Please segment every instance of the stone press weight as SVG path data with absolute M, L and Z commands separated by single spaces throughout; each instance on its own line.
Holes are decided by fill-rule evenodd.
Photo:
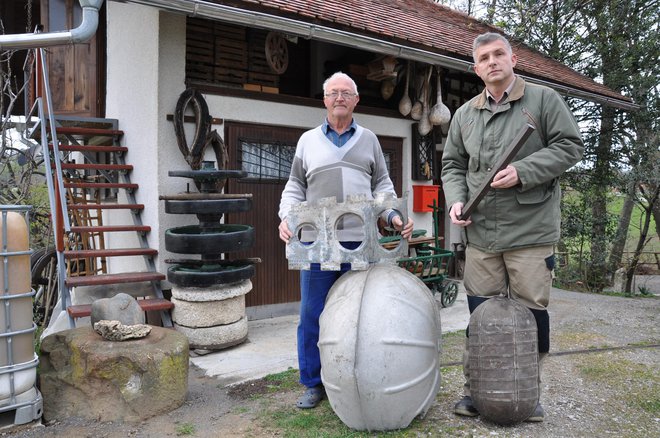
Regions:
M 199 170 L 170 171 L 168 176 L 191 178 L 199 189 L 197 193 L 188 192 L 159 198 L 165 201 L 165 212 L 171 214 L 195 214 L 200 224 L 169 228 L 165 233 L 165 246 L 168 251 L 180 254 L 201 254 L 201 259 L 165 260 L 172 265 L 168 270 L 168 280 L 173 284 L 172 301 L 175 305 L 172 315 L 175 328 L 188 336 L 191 348 L 202 350 L 216 350 L 239 344 L 247 338 L 248 325 L 245 310 L 245 295 L 253 288 L 250 279 L 254 274 L 256 259 L 229 260 L 224 254 L 251 248 L 254 243 L 254 228 L 249 225 L 221 223 L 224 214 L 248 211 L 252 206 L 251 194 L 233 195 L 218 192 L 218 182 L 230 178 L 244 178 L 248 172 L 235 170 L 217 170 L 213 161 L 204 161 Z

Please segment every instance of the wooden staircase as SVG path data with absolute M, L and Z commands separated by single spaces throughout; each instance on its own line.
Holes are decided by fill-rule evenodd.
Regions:
M 117 129 L 117 122 L 109 119 L 88 119 L 57 118 L 56 134 L 58 138 L 63 187 L 67 194 L 66 210 L 71 224 L 69 232 L 64 229 L 63 220 L 55 220 L 57 247 L 61 252 L 66 265 L 65 283 L 60 285 L 61 298 L 65 302 L 71 323 L 77 318 L 91 315 L 91 305 L 71 305 L 69 290 L 74 287 L 140 283 L 150 283 L 150 296 L 138 296 L 137 300 L 144 311 L 159 311 L 162 326 L 172 327 L 170 314 L 173 304 L 163 296 L 161 281 L 167 277 L 156 270 L 154 259 L 159 251 L 148 246 L 146 235 L 152 228 L 142 223 L 141 216 L 144 205 L 136 203 L 135 192 L 140 187 L 129 180 L 133 166 L 125 163 L 124 156 L 129 148 L 119 145 L 124 132 Z M 146 265 L 143 270 L 132 272 L 108 273 L 106 268 L 107 258 L 131 257 L 142 256 Z M 130 232 L 137 234 L 140 247 L 130 248 L 105 248 L 109 233 Z M 103 213 L 107 210 L 125 210 L 131 213 L 132 223 L 117 225 L 103 225 Z M 49 140 L 52 168 L 55 169 L 52 139 Z M 56 206 L 50 206 L 54 216 L 61 210 Z M 117 203 L 118 198 L 126 198 L 126 203 Z

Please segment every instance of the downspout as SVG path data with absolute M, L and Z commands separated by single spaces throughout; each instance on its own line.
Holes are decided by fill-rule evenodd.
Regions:
M 313 39 L 367 50 L 424 63 L 443 66 L 462 72 L 472 72 L 473 61 L 455 58 L 426 50 L 394 43 L 325 26 L 307 23 L 302 21 L 260 12 L 248 11 L 235 7 L 203 0 L 113 0 L 124 3 L 134 3 L 154 7 L 171 12 L 184 14 L 195 18 L 195 16 L 276 31 L 309 39 Z M 594 93 L 528 76 L 521 75 L 526 81 L 547 86 L 566 96 L 570 96 L 628 110 L 640 108 L 637 104 Z
M 99 19 L 99 12 L 104 0 L 79 0 L 81 6 L 83 11 L 81 24 L 77 28 L 67 31 L 62 31 L 43 33 L 28 33 L 20 34 L 0 35 L 0 50 L 12 50 L 29 49 L 61 45 L 67 45 L 86 42 L 93 37 L 97 30 Z

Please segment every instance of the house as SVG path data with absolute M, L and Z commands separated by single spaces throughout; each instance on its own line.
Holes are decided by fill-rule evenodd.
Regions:
M 417 227 L 432 231 L 431 214 L 413 211 L 415 187 L 436 184 L 443 139 L 442 127 L 435 127 L 428 136 L 419 135 L 415 120 L 401 115 L 397 107 L 405 94 L 416 100 L 431 72 L 430 102 L 435 103 L 437 76 L 440 80 L 442 101 L 453 111 L 481 90 L 481 80 L 472 72 L 471 43 L 477 34 L 498 29 L 428 0 L 335 0 L 313 1 L 281 0 L 127 0 L 104 2 L 97 34 L 89 43 L 53 48 L 49 58 L 56 113 L 73 116 L 116 119 L 123 134 L 122 143 L 129 148 L 124 159 L 134 167 L 130 179 L 140 187 L 134 196 L 144 207 L 142 222 L 152 227 L 147 237 L 149 246 L 159 250 L 157 266 L 166 271 L 165 259 L 178 257 L 165 251 L 164 234 L 171 227 L 194 223 L 194 218 L 166 214 L 158 196 L 186 191 L 187 180 L 168 176 L 168 171 L 190 169 L 177 145 L 172 118 L 178 98 L 185 89 L 192 86 L 204 94 L 215 129 L 223 139 L 230 156 L 229 168 L 249 170 L 249 178 L 229 182 L 228 193 L 253 193 L 253 210 L 224 218 L 229 223 L 253 224 L 256 234 L 256 246 L 240 256 L 260 256 L 253 290 L 247 297 L 248 314 L 256 318 L 294 311 L 298 299 L 297 272 L 287 270 L 283 244 L 277 238 L 277 207 L 288 169 L 286 160 L 270 163 L 266 159 L 250 164 L 247 153 L 286 159 L 302 132 L 320 124 L 324 116 L 321 85 L 323 79 L 339 69 L 355 77 L 361 98 L 354 117 L 379 136 L 399 195 L 407 194 L 409 209 Z M 634 107 L 629 99 L 518 42 L 512 43 L 519 57 L 517 72 L 530 81 L 552 87 L 562 94 L 622 108 Z M 47 32 L 72 28 L 80 24 L 80 6 L 76 1 L 39 0 L 39 17 Z M 108 259 L 109 272 L 122 272 L 135 263 L 131 256 Z M 447 249 L 460 238 L 449 232 L 448 220 L 441 214 L 440 231 Z M 6 0 L 2 6 L 23 21 L 25 0 Z M 105 238 L 107 247 L 126 247 L 126 237 L 116 233 Z M 121 213 L 113 212 L 103 219 L 108 224 L 125 222 Z M 187 124 L 186 133 L 192 137 L 194 124 Z M 407 71 L 412 79 L 404 91 Z

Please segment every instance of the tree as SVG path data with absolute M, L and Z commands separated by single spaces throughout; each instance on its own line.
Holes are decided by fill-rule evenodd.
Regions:
M 435 2 L 463 12 L 471 16 L 477 16 L 477 12 L 478 0 L 434 0 Z
M 623 252 L 624 252 L 630 226 L 630 222 L 635 202 L 634 196 L 636 188 L 633 180 L 627 186 L 627 188 L 624 194 L 624 200 L 611 250 L 609 255 L 608 264 L 609 272 L 613 273 L 617 271 L 622 262 Z
M 645 177 L 638 173 L 653 162 L 653 153 L 657 154 L 658 110 L 658 23 L 659 0 L 633 0 L 625 2 L 610 0 L 548 0 L 541 2 L 522 0 L 499 0 L 495 12 L 489 11 L 485 18 L 527 44 L 570 66 L 614 90 L 633 97 L 640 106 L 640 111 L 625 112 L 611 107 L 585 102 L 569 101 L 583 130 L 586 149 L 582 167 L 586 177 L 590 179 L 589 189 L 582 194 L 589 197 L 591 235 L 587 275 L 585 279 L 590 289 L 598 291 L 606 285 L 612 265 L 608 269 L 607 256 L 611 241 L 612 217 L 606 212 L 611 188 L 619 187 L 625 194 L 627 186 L 633 188 L 632 199 L 649 201 L 653 199 L 653 170 L 644 172 Z M 660 216 L 657 200 L 640 206 L 651 215 Z M 613 246 L 616 252 L 622 251 L 620 240 L 626 233 L 619 231 L 619 244 Z M 627 229 L 628 218 L 623 217 L 619 224 Z M 639 197 L 642 188 L 646 188 L 646 196 Z M 629 176 L 622 180 L 622 167 Z M 616 253 L 609 260 L 616 260 Z
M 660 159 L 658 152 L 660 105 L 659 104 L 660 86 L 658 82 L 660 71 L 657 60 L 660 56 L 660 40 L 658 30 L 660 17 L 658 1 L 632 1 L 623 3 L 606 2 L 605 8 L 613 12 L 609 20 L 603 27 L 611 26 L 611 31 L 616 40 L 615 46 L 620 52 L 620 57 L 615 60 L 618 76 L 614 73 L 611 79 L 619 83 L 623 92 L 631 96 L 640 106 L 639 110 L 622 114 L 619 128 L 615 133 L 614 139 L 622 146 L 623 165 L 627 170 L 626 180 L 631 188 L 627 193 L 643 212 L 638 241 L 628 267 L 626 292 L 631 293 L 630 287 L 635 269 L 646 244 L 653 211 L 659 203 L 657 194 Z M 621 257 L 614 251 L 619 251 L 621 245 L 616 241 L 612 248 L 610 259 Z M 606 52 L 608 47 L 603 47 L 601 51 Z M 659 237 L 657 226 L 656 221 L 656 233 Z
M 12 119 L 18 99 L 22 99 L 30 80 L 20 83 L 17 79 L 17 75 L 11 68 L 11 59 L 16 53 L 12 51 L 2 51 L 0 55 L 0 204 L 9 205 L 29 205 L 33 207 L 30 217 L 32 246 L 45 247 L 51 239 L 50 224 L 50 209 L 47 188 L 44 182 L 45 170 L 43 166 L 43 160 L 39 157 L 33 157 L 27 144 L 21 143 L 16 139 L 17 125 Z M 0 21 L 0 29 L 4 29 Z

